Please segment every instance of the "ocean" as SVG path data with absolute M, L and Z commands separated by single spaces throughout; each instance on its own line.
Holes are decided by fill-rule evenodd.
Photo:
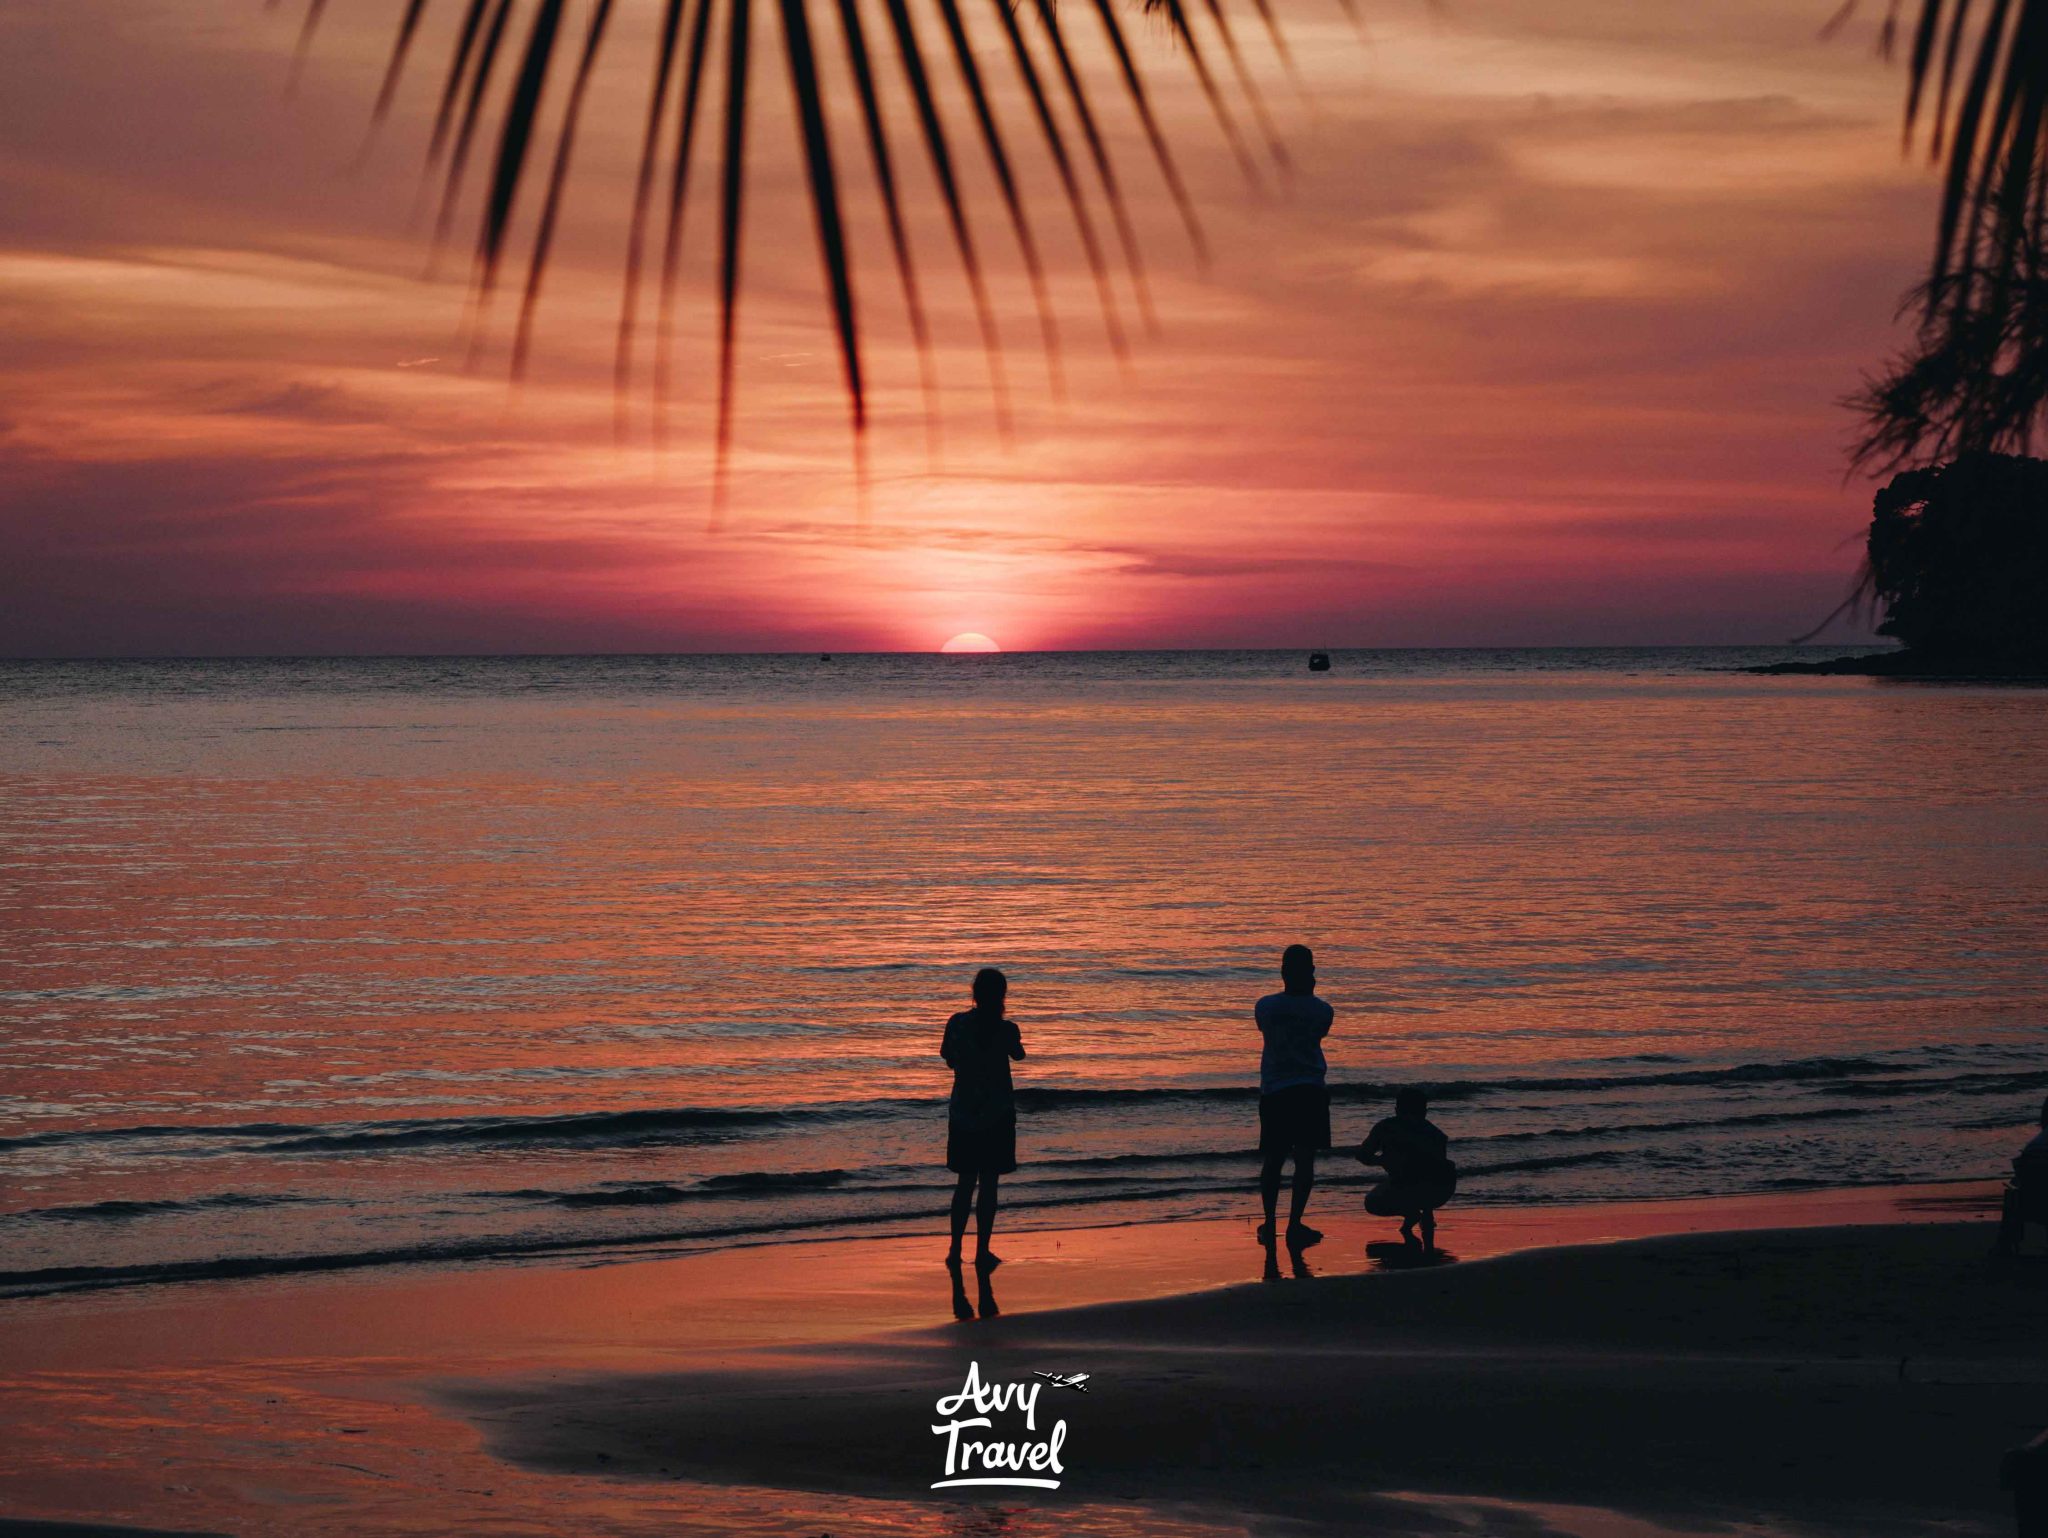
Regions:
M 1336 1142 L 1318 1204 L 1355 1204 L 1367 1174 L 1346 1153 L 1404 1084 L 1426 1085 L 1463 1171 L 1460 1205 L 1634 1199 L 1997 1175 L 2048 1091 L 2048 691 L 1740 673 L 1784 649 L 1337 652 L 1322 675 L 1299 652 L 0 663 L 0 1293 L 452 1260 L 588 1259 L 874 1232 L 944 1235 L 942 1029 L 979 965 L 1003 966 L 1030 1057 L 1018 1066 L 1021 1170 L 1005 1181 L 1005 1225 L 1070 1226 L 1252 1211 L 1258 1039 L 1250 1013 L 1289 941 L 1313 944 L 1338 1023 L 1330 1040 Z

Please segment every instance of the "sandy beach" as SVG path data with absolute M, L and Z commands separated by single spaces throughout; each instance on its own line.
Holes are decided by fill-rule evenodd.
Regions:
M 1997 1456 L 2041 1427 L 2048 1369 L 2048 1266 L 1987 1264 L 1989 1186 L 1977 1184 L 1459 1214 L 1444 1236 L 1458 1263 L 1406 1269 L 1376 1222 L 1333 1210 L 1325 1243 L 1269 1279 L 1246 1223 L 1230 1220 L 1017 1234 L 989 1286 L 1001 1313 L 964 1322 L 929 1239 L 867 1239 L 573 1267 L 494 1267 L 144 1289 L 6 1304 L 6 1446 L 0 1509 L 17 1522 L 64 1520 L 240 1534 L 501 1531 L 867 1533 L 1002 1532 L 1664 1532 L 1720 1524 L 1764 1532 L 2003 1532 Z M 960 1389 L 970 1361 L 989 1380 L 1086 1371 L 1088 1393 L 1048 1390 L 1036 1413 L 1068 1421 L 1060 1490 L 942 1490 L 933 1404 Z

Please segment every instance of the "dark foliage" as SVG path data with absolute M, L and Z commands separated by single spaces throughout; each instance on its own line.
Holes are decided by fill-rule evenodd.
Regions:
M 2037 669 L 2048 662 L 2048 460 L 1975 452 L 1948 464 L 1899 474 L 1875 496 L 1863 590 L 1884 612 L 1879 629 L 1931 662 L 2000 670 Z
M 1866 421 L 1856 461 L 1883 469 L 1988 450 L 2023 450 L 2029 446 L 2048 406 L 2048 280 L 2042 266 L 2048 221 L 2048 0 L 1917 0 L 1910 29 L 1905 133 L 1910 146 L 1923 132 L 1930 156 L 1942 169 L 1943 182 L 1931 275 L 1908 299 L 1918 329 L 1911 347 L 1851 401 Z M 1903 34 L 1905 0 L 1891 0 L 1883 35 L 1887 49 Z
M 1994 280 L 1981 271 L 1948 273 L 1917 290 L 1912 303 L 1921 318 L 1914 345 L 1850 400 L 1865 422 L 1856 462 L 1881 470 L 1983 452 L 2021 453 L 2032 447 L 2048 388 L 2048 270 L 2042 267 L 2038 234 L 2030 231 L 2019 244 L 2010 270 Z

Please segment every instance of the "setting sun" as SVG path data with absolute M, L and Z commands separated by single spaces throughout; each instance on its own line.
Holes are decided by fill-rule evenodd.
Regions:
M 964 632 L 953 637 L 944 643 L 941 649 L 942 653 L 998 653 L 1002 648 L 994 640 L 979 632 Z

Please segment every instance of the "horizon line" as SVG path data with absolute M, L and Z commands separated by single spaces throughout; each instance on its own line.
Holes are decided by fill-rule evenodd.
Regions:
M 948 653 L 938 648 L 836 648 L 825 646 L 770 650 L 732 649 L 665 650 L 254 652 L 0 654 L 0 664 L 107 663 L 600 660 L 708 658 L 786 658 L 947 657 L 968 665 L 1002 657 L 1115 656 L 1222 654 L 1370 653 L 1633 652 L 1728 650 L 1828 650 L 1848 647 L 1895 650 L 1898 644 L 1885 636 L 1866 640 L 1800 641 L 1466 643 L 1389 645 L 1300 644 L 1251 646 L 1054 647 L 1005 649 L 993 652 Z

